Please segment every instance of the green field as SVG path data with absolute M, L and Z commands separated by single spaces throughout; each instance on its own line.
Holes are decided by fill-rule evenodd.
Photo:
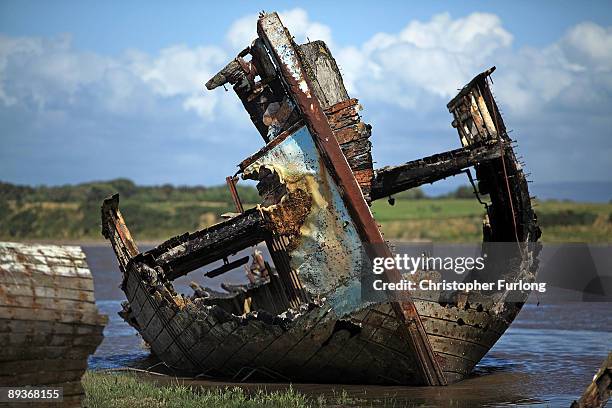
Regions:
M 482 239 L 482 220 L 484 212 L 483 206 L 473 199 L 444 198 L 440 199 L 396 200 L 394 207 L 383 200 L 375 202 L 372 208 L 375 218 L 379 221 L 386 238 L 402 240 L 428 240 L 440 242 L 474 242 Z M 596 242 L 600 243 L 612 241 L 612 203 L 583 203 L 552 201 L 537 201 L 534 206 L 543 234 L 541 239 L 545 242 Z
M 120 192 L 121 200 L 120 207 L 136 240 L 158 242 L 176 235 L 210 226 L 220 221 L 223 213 L 235 211 L 226 186 L 207 187 L 137 186 L 128 180 L 120 179 L 111 181 L 56 187 L 31 187 L 0 183 L 0 240 L 62 241 L 102 241 L 100 230 L 100 206 L 104 198 L 116 192 Z M 387 239 L 402 240 L 424 240 L 442 242 L 475 242 L 481 240 L 483 208 L 474 198 L 425 198 L 417 189 L 398 195 L 394 207 L 385 200 L 374 202 L 372 210 Z M 543 233 L 542 240 L 546 242 L 612 242 L 612 203 L 586 203 L 543 201 L 534 203 Z M 239 193 L 247 208 L 260 200 L 254 187 L 239 186 Z M 455 196 L 466 196 L 464 192 Z
M 205 187 L 186 187 L 166 185 L 160 186 L 137 186 L 129 180 L 118 179 L 105 182 L 98 182 L 56 187 L 40 187 L 18 186 L 6 183 L 0 183 L 0 239 L 12 240 L 87 241 L 102 240 L 100 225 L 100 207 L 104 198 L 117 192 L 120 194 L 120 207 L 129 224 L 130 229 L 137 239 L 156 241 L 165 239 L 178 234 L 203 228 L 220 221 L 220 215 L 227 212 L 235 211 L 227 186 Z M 238 185 L 239 194 L 245 202 L 254 202 L 260 199 L 255 188 Z

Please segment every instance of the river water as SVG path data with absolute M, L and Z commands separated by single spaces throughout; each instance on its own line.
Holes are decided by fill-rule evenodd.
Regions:
M 335 395 L 345 389 L 350 397 L 363 401 L 368 406 L 393 397 L 400 405 L 451 406 L 463 407 L 480 406 L 567 406 L 583 392 L 606 355 L 612 348 L 612 302 L 557 302 L 548 304 L 542 300 L 538 306 L 535 300 L 526 305 L 510 328 L 479 364 L 470 378 L 448 387 L 401 387 L 294 384 L 293 388 L 311 395 Z M 119 287 L 120 275 L 114 255 L 109 246 L 83 246 L 94 277 L 97 303 L 101 312 L 109 316 L 109 323 L 105 329 L 105 339 L 89 361 L 90 369 L 120 368 L 129 366 L 146 367 L 153 363 L 138 334 L 117 315 L 124 297 Z M 189 279 L 183 278 L 174 284 L 178 292 L 191 293 L 187 286 Z M 244 279 L 240 271 L 227 273 L 222 279 L 238 282 Z M 218 280 L 199 280 L 211 287 L 218 287 Z M 219 383 L 202 381 L 201 386 L 215 386 Z M 282 388 L 281 384 L 265 386 L 269 389 Z

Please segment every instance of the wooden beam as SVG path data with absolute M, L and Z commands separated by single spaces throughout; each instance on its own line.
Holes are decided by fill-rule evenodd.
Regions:
M 206 273 L 205 276 L 210 278 L 214 278 L 234 269 L 246 264 L 249 260 L 249 256 L 246 256 L 231 262 L 225 263 L 221 266 L 213 270 Z
M 119 194 L 116 194 L 104 200 L 101 210 L 102 222 L 102 235 L 110 241 L 119 263 L 122 273 L 126 272 L 129 261 L 136 256 L 139 252 L 138 248 L 128 228 L 118 207 L 119 203 Z
M 371 136 L 371 126 L 363 123 L 359 114 L 360 106 L 357 99 L 350 99 L 336 62 L 326 44 L 322 41 L 314 41 L 298 46 L 297 48 L 301 61 L 313 87 L 313 92 L 324 110 L 331 128 L 355 176 L 365 198 L 368 203 L 370 202 L 370 192 L 373 174 L 373 167 L 369 137 Z
M 264 217 L 258 209 L 251 209 L 230 219 L 199 231 L 174 238 L 156 248 L 142 254 L 144 258 L 150 256 L 155 259 L 156 265 L 161 266 L 165 272 L 168 279 L 172 280 L 184 275 L 202 266 L 236 253 L 241 250 L 265 241 L 269 234 Z
M 316 97 L 318 98 L 322 108 L 326 109 L 336 104 L 349 99 L 349 96 L 344 85 L 343 80 L 336 62 L 326 44 L 322 41 L 318 40 L 304 44 L 298 46 L 298 50 L 306 72 L 311 80 L 312 88 Z
M 431 183 L 459 174 L 467 168 L 483 162 L 500 158 L 501 154 L 498 143 L 474 147 L 457 149 L 408 162 L 402 165 L 386 167 L 376 170 L 372 185 L 371 198 L 375 200 L 386 197 L 425 184 Z

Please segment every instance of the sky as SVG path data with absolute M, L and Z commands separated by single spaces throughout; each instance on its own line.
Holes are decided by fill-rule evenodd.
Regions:
M 254 39 L 258 11 L 276 11 L 298 42 L 321 39 L 327 42 L 340 67 L 350 95 L 361 101 L 365 121 L 372 123 L 375 167 L 397 164 L 460 146 L 445 104 L 476 74 L 495 64 L 493 91 L 532 180 L 542 183 L 595 181 L 612 182 L 612 6 L 606 2 L 541 1 L 537 2 L 314 2 L 170 2 L 10 1 L 0 1 L 0 181 L 34 185 L 54 185 L 126 177 L 140 184 L 220 185 L 242 159 L 261 148 L 262 141 L 232 90 L 206 91 L 203 84 Z

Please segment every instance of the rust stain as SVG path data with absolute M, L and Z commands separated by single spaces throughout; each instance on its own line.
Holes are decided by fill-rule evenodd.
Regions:
M 269 219 L 274 225 L 275 230 L 281 235 L 289 237 L 289 250 L 294 250 L 297 246 L 296 239 L 301 235 L 300 232 L 312 207 L 312 196 L 306 191 L 300 188 L 295 188 L 287 193 L 282 199 L 281 204 L 263 208 L 261 209 L 268 214 Z

